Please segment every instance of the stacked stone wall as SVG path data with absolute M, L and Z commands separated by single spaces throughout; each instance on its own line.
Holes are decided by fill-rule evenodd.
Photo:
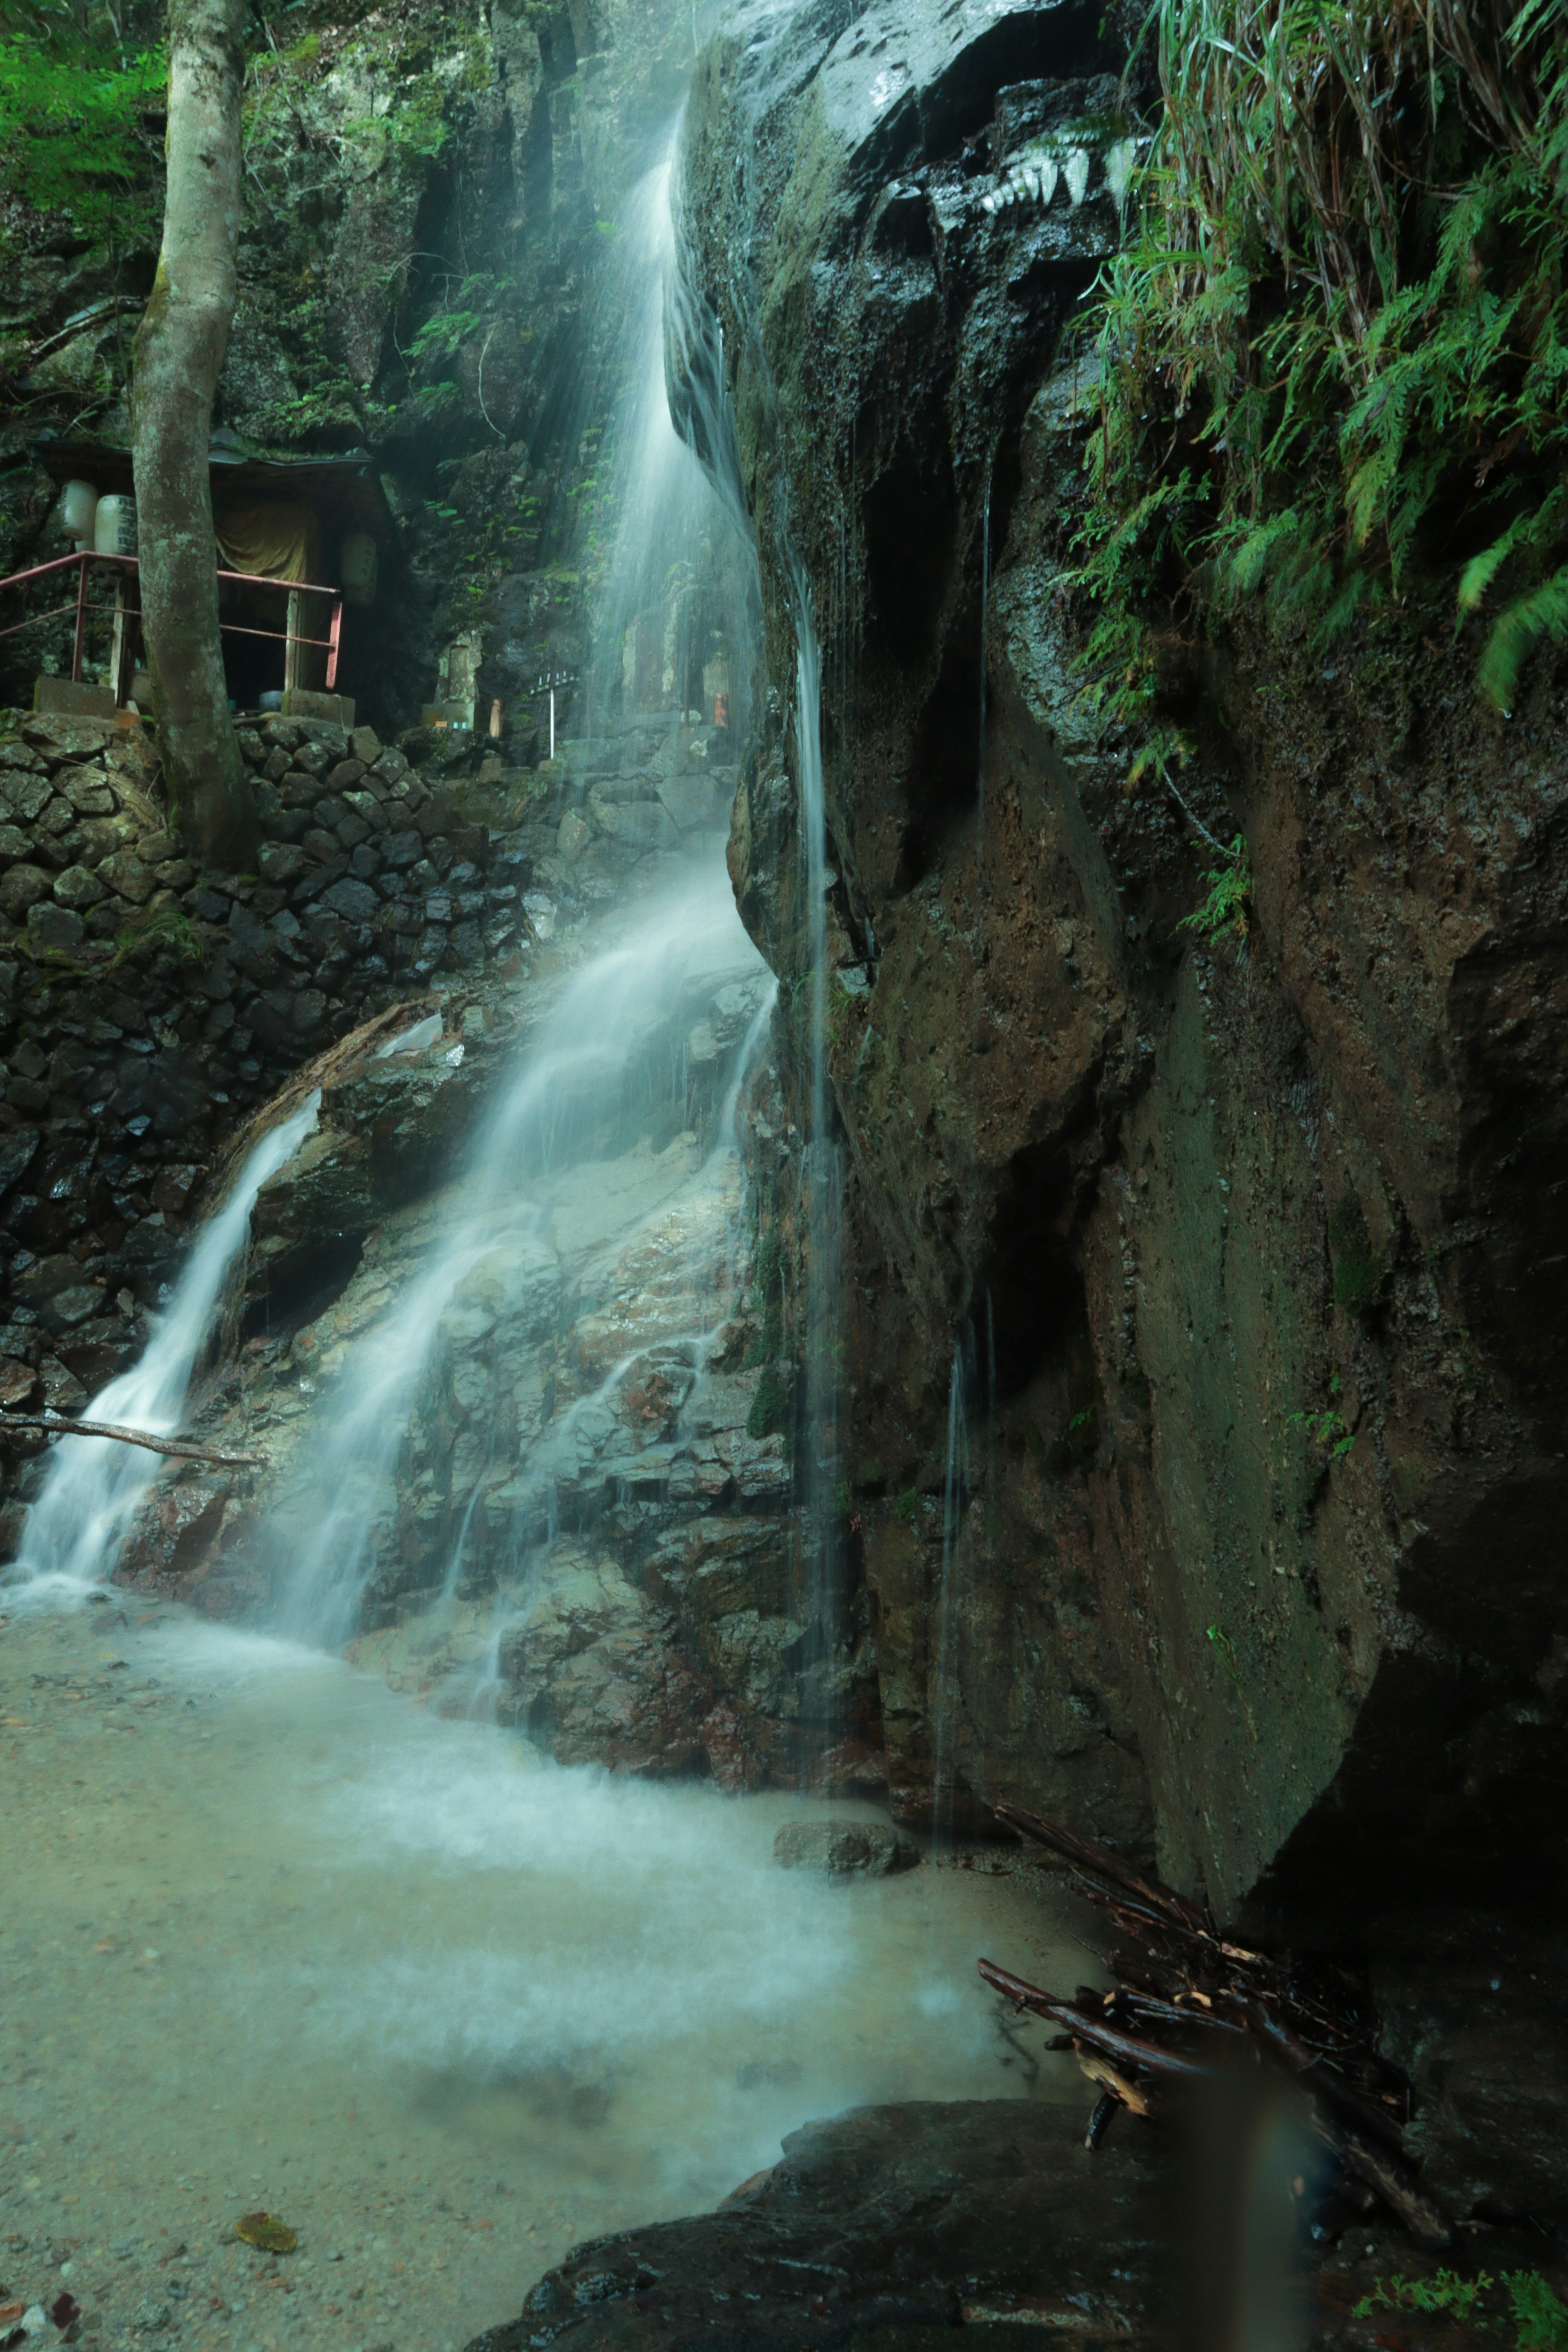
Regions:
M 461 820 L 444 778 L 431 790 L 402 750 L 329 722 L 268 719 L 238 733 L 255 779 L 263 840 L 255 875 L 198 873 L 172 832 L 149 732 L 135 727 L 16 714 L 0 731 L 0 1003 L 5 1075 L 0 1129 L 0 1400 L 71 1410 L 141 1345 L 141 1313 L 161 1304 L 206 1168 L 227 1132 L 304 1060 L 392 1000 L 426 990 L 438 972 L 458 986 L 527 953 L 529 853 L 520 840 Z

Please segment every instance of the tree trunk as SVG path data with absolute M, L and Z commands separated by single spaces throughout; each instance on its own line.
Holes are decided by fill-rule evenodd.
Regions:
M 245 0 L 170 0 L 167 186 L 162 245 L 154 288 L 133 343 L 132 436 L 142 615 L 166 790 L 181 830 L 204 864 L 238 871 L 255 863 L 256 812 L 229 718 L 220 642 L 208 459 L 214 395 L 234 315 L 242 185 L 241 115 Z

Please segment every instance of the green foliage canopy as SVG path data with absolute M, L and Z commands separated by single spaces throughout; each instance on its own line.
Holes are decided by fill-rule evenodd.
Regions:
M 109 50 L 64 19 L 0 36 L 0 176 L 15 196 L 37 211 L 63 213 L 80 235 L 97 245 L 115 237 L 123 244 L 154 230 L 156 199 L 148 184 L 150 138 L 138 118 L 160 103 L 166 80 L 166 60 L 161 47 L 132 53 Z

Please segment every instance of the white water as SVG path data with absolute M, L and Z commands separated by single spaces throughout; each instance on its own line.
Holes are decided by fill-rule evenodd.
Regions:
M 837 1300 L 841 1234 L 842 1171 L 829 1110 L 827 1013 L 827 896 L 830 887 L 821 730 L 821 656 L 807 580 L 797 567 L 794 581 L 796 662 L 795 734 L 807 957 L 808 1129 L 802 1174 L 806 1234 L 805 1424 L 805 1540 L 820 1643 L 810 1708 L 822 1722 L 828 1746 L 840 1727 L 845 1698 L 843 1601 L 837 1507 L 839 1381 Z
M 188 2339 L 203 2352 L 335 2352 L 364 2343 L 444 2351 L 516 2312 L 529 2284 L 575 2241 L 712 2203 L 805 2122 L 868 2099 L 1080 2095 L 1065 2060 L 1019 2064 L 1018 2028 L 999 2018 L 973 1968 L 982 1950 L 1044 1977 L 1074 1965 L 1032 1885 L 930 1866 L 882 1883 L 835 1887 L 772 1864 L 773 1832 L 803 1801 L 559 1769 L 491 1725 L 437 1718 L 303 1642 L 219 1628 L 118 1593 L 94 1608 L 43 1608 L 0 1624 L 0 1713 L 8 1746 L 7 1822 L 27 1862 L 27 1898 L 6 1928 L 6 2061 L 22 2147 L 0 2184 L 15 2258 L 6 2275 L 27 2300 L 54 2289 L 32 2251 L 66 2239 L 100 2337 L 124 2342 L 184 2286 Z M 759 969 L 714 845 L 707 858 L 662 866 L 652 896 L 600 921 L 592 949 L 563 975 L 457 1180 L 432 1207 L 425 1258 L 319 1389 L 294 1495 L 267 1531 L 289 1628 L 321 1645 L 350 1631 L 393 1504 L 399 1454 L 456 1291 L 489 1252 L 524 1266 L 547 1214 L 621 1252 L 627 1230 L 597 1201 L 643 1091 L 654 1087 L 695 995 Z M 816 635 L 803 600 L 796 706 L 810 953 L 808 1471 L 824 1647 L 838 1638 L 829 1503 L 836 1466 L 837 1157 L 829 1131 L 826 1055 L 826 856 Z M 635 305 L 645 343 L 629 368 L 641 404 L 618 434 L 634 458 L 609 635 L 676 553 L 688 561 L 719 510 L 662 414 L 652 297 Z M 309 1129 L 310 1110 L 260 1146 L 198 1245 L 142 1366 L 95 1401 L 95 1412 L 158 1430 L 174 1426 L 257 1190 Z M 24 1561 L 29 1594 L 76 1602 L 103 1576 L 158 1464 L 126 1448 L 73 1441 L 58 1448 Z M 734 1282 L 741 1269 L 736 1129 L 744 1076 L 764 1044 L 772 997 L 761 1002 L 733 1063 L 713 1151 L 689 1188 L 710 1187 L 723 1216 L 668 1220 Z M 692 1313 L 728 1314 L 719 1283 L 676 1269 L 669 1331 L 698 1372 L 685 1412 L 697 1417 L 710 1339 Z M 234 2221 L 258 2206 L 282 2214 L 302 2242 L 286 2278 L 234 2238 Z M 668 257 L 668 171 L 643 184 L 626 251 Z M 454 1528 L 450 1601 L 479 1538 L 473 1513 Z M 710 445 L 732 444 L 715 353 Z M 597 1402 L 591 1393 L 553 1424 L 564 1445 Z
M 108 1384 L 90 1402 L 81 1418 L 133 1427 L 153 1435 L 173 1436 L 184 1418 L 191 1377 L 234 1260 L 247 1242 L 251 1208 L 259 1191 L 315 1126 L 320 1096 L 312 1095 L 294 1116 L 268 1133 L 251 1151 L 220 1209 L 203 1226 L 166 1310 L 156 1319 L 146 1350 L 134 1367 Z M 82 1599 L 110 1573 L 119 1548 L 140 1506 L 170 1462 L 144 1449 L 110 1439 L 69 1437 L 56 1444 L 37 1502 L 28 1517 L 20 1554 L 6 1580 L 32 1601 L 67 1603 Z
M 528 2285 L 573 2242 L 710 2205 L 776 2155 L 785 2132 L 861 2101 L 1028 2095 L 1018 2041 L 1042 2037 L 998 2015 L 973 1967 L 982 1952 L 1047 1979 L 1084 1969 L 1027 1871 L 1021 1881 L 926 1866 L 882 1883 L 835 1887 L 772 1864 L 771 1841 L 798 1797 L 724 1798 L 705 1785 L 657 1786 L 548 1764 L 493 1727 L 436 1719 L 339 1661 L 132 1602 L 128 1627 L 113 1606 L 30 1615 L 0 1631 L 7 1825 L 27 1886 L 6 1923 L 0 2057 L 15 2143 L 0 2185 L 9 2284 L 30 2300 L 58 2290 L 46 2249 L 64 2239 L 100 2342 L 128 2341 L 139 2312 L 188 2282 L 182 2340 L 214 2352 L 332 2352 L 390 2341 L 410 2352 L 445 2352 L 517 2312 Z M 261 2207 L 300 2231 L 286 2294 L 268 2290 L 270 2264 L 234 2240 L 235 2221 Z M 1071 2059 L 1042 2057 L 1032 2095 L 1085 2103 Z
M 953 1827 L 957 1687 L 955 1643 L 960 1558 L 971 1488 L 968 1405 L 963 1342 L 954 1348 L 950 1381 L 943 1491 L 942 1545 L 937 1613 L 937 1643 L 933 1701 L 933 1833 Z
M 544 1256 L 544 1199 L 637 1077 L 644 1042 L 668 1021 L 699 974 L 710 988 L 762 970 L 761 960 L 739 924 L 724 868 L 715 857 L 687 867 L 645 910 L 610 928 L 610 940 L 568 977 L 482 1129 L 423 1268 L 387 1314 L 358 1343 L 318 1411 L 318 1431 L 266 1539 L 273 1561 L 279 1630 L 297 1639 L 335 1647 L 354 1631 L 365 1586 L 392 1528 L 395 1474 L 419 1385 L 442 1339 L 442 1320 L 465 1278 L 494 1252 L 525 1266 L 531 1253 Z M 543 1459 L 538 1475 L 547 1484 L 551 1464 Z

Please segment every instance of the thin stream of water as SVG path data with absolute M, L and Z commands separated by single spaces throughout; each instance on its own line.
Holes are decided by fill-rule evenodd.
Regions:
M 146 1349 L 132 1369 L 118 1376 L 92 1399 L 83 1418 L 137 1428 L 153 1435 L 173 1436 L 184 1416 L 190 1382 L 232 1265 L 246 1242 L 252 1207 L 263 1184 L 287 1161 L 316 1124 L 320 1096 L 312 1094 L 294 1115 L 264 1136 L 249 1154 L 225 1201 L 202 1228 L 167 1310 L 156 1318 Z M 38 1601 L 77 1602 L 105 1576 L 133 1518 L 167 1464 L 165 1457 L 109 1439 L 70 1437 L 57 1442 L 37 1504 L 29 1513 L 18 1560 L 5 1572 L 5 1581 Z
M 821 709 L 821 656 L 808 582 L 798 568 L 794 581 L 796 653 L 795 728 L 807 958 L 808 1130 L 801 1176 L 806 1223 L 805 1435 L 805 1539 L 818 1646 L 809 1705 L 822 1726 L 825 1750 L 830 1750 L 843 1727 L 843 1601 L 838 1519 L 838 1350 L 837 1302 L 841 1244 L 842 1170 L 829 1113 L 827 1008 L 827 895 L 832 880 L 828 868 Z
M 950 1375 L 942 1505 L 942 1543 L 937 1612 L 937 1651 L 933 1701 L 933 1835 L 951 1832 L 954 1825 L 956 1773 L 955 1747 L 957 1697 L 956 1622 L 961 1605 L 961 1563 L 972 1485 L 968 1419 L 970 1381 L 965 1363 L 967 1333 L 954 1349 Z

